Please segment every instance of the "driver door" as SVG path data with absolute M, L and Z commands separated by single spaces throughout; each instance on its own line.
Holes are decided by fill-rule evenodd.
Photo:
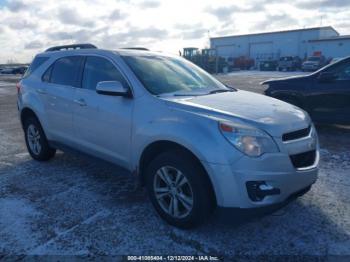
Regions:
M 82 87 L 76 90 L 74 102 L 73 119 L 73 123 L 76 139 L 83 150 L 125 167 L 128 167 L 130 153 L 132 118 L 132 114 L 134 103 L 133 99 L 117 96 L 113 96 L 97 94 L 96 89 L 97 83 L 103 81 L 119 81 L 125 86 L 130 88 L 126 80 L 112 61 L 106 58 L 98 56 L 87 56 L 85 60 L 82 81 Z

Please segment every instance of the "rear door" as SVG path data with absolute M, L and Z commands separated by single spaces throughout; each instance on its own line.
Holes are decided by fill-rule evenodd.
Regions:
M 45 105 L 48 127 L 53 140 L 64 143 L 70 143 L 73 138 L 73 128 L 72 123 L 74 94 L 77 87 L 80 87 L 80 75 L 82 68 L 83 56 L 68 56 L 60 58 L 54 62 L 43 75 L 43 81 L 47 83 L 45 94 L 46 98 Z
M 132 113 L 134 100 L 133 99 L 116 96 L 112 96 L 97 94 L 96 89 L 97 83 L 103 81 L 119 81 L 124 85 L 130 88 L 128 83 L 112 60 L 99 56 L 87 56 L 85 62 L 82 79 L 82 88 L 76 89 L 73 119 L 73 124 L 76 138 L 82 150 L 87 152 L 109 160 L 125 167 L 128 167 L 130 152 L 131 133 L 132 123 Z
M 316 79 L 308 98 L 308 102 L 312 109 L 312 113 L 311 113 L 315 120 L 322 122 L 329 123 L 350 124 L 350 59 L 346 62 L 340 63 L 330 67 L 324 71 L 335 74 L 335 79 L 325 82 L 320 81 Z

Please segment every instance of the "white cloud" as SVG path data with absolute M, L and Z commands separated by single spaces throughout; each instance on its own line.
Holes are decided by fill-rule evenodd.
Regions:
M 30 42 L 26 44 L 25 44 L 24 48 L 27 49 L 38 49 L 43 47 L 43 43 L 42 42 L 38 40 L 35 40 Z
M 320 26 L 322 16 L 323 25 L 333 25 L 343 34 L 350 33 L 350 25 L 347 18 L 350 14 L 347 1 L 335 0 L 316 0 L 312 1 L 300 0 L 293 1 L 271 0 L 253 0 L 248 2 L 243 0 L 190 0 L 179 0 L 175 1 L 165 0 L 61 0 L 8 0 L 4 4 L 0 4 L 0 63 L 5 62 L 9 59 L 26 62 L 30 61 L 35 54 L 53 45 L 81 42 L 90 42 L 102 48 L 114 48 L 130 46 L 144 46 L 154 50 L 175 53 L 187 46 L 196 46 L 202 48 L 208 45 L 208 35 L 215 36 L 226 34 L 239 34 L 263 31 L 293 29 L 300 27 Z M 316 3 L 321 3 L 320 8 L 315 8 Z
M 93 18 L 86 16 L 85 17 L 80 14 L 78 10 L 72 8 L 62 7 L 60 8 L 59 8 L 57 17 L 59 21 L 63 24 L 68 25 L 72 25 L 91 28 L 95 27 L 95 22 Z
M 160 1 L 150 0 L 144 0 L 146 1 L 142 1 L 137 4 L 142 8 L 146 8 L 144 9 L 151 8 L 156 8 L 160 6 L 161 4 L 161 2 Z

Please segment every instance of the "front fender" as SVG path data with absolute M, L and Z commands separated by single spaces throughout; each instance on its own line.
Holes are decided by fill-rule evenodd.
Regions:
M 196 113 L 168 108 L 164 103 L 159 103 L 159 110 L 149 110 L 136 107 L 134 114 L 137 122 L 134 126 L 132 141 L 132 153 L 131 160 L 133 169 L 136 169 L 140 160 L 142 153 L 148 145 L 158 141 L 169 141 L 181 145 L 193 153 L 200 161 L 209 163 L 222 164 L 229 164 L 241 157 L 241 154 L 230 145 L 222 135 L 219 130 L 217 121 L 213 119 Z M 142 119 L 141 123 L 138 119 Z
M 146 148 L 154 142 L 163 141 L 173 142 L 184 147 L 195 155 L 201 162 L 208 175 L 214 190 L 218 205 L 224 205 L 227 188 L 233 192 L 239 192 L 237 188 L 237 179 L 231 169 L 231 164 L 239 160 L 243 155 L 230 144 L 223 136 L 220 132 L 218 126 L 218 120 L 199 114 L 184 110 L 179 110 L 167 107 L 164 103 L 153 102 L 157 110 L 148 107 L 153 103 L 144 103 L 149 106 L 135 106 L 134 116 L 135 121 L 132 139 L 131 170 L 138 170 L 142 154 Z

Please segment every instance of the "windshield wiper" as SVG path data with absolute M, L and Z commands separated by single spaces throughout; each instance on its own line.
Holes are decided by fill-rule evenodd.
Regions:
M 176 93 L 172 95 L 175 96 L 199 96 L 204 95 L 206 94 L 200 93 Z
M 211 91 L 207 94 L 213 94 L 227 92 L 232 92 L 235 90 L 231 89 L 233 90 L 227 89 L 216 89 Z
M 197 91 L 189 92 L 178 91 L 176 92 L 166 93 L 158 95 L 159 96 L 164 96 L 162 95 L 170 96 L 168 95 L 177 96 L 203 96 L 211 94 L 226 92 L 233 92 L 237 90 L 235 89 L 231 88 L 233 89 L 216 89 L 209 91 L 207 90 L 199 92 Z

